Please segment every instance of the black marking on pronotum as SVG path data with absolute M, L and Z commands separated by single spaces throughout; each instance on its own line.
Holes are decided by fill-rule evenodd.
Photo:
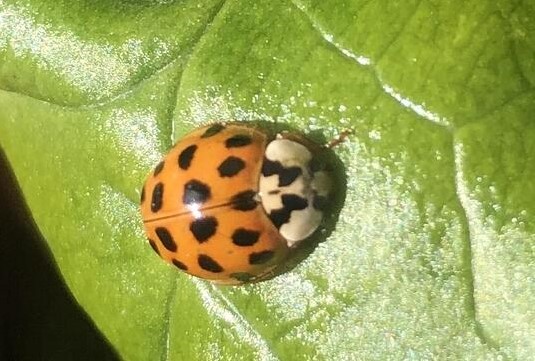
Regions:
M 300 196 L 293 194 L 284 194 L 281 196 L 283 207 L 270 212 L 269 217 L 275 226 L 279 228 L 284 224 L 289 222 L 292 211 L 305 209 L 308 205 L 308 201 Z
M 225 143 L 226 148 L 233 148 L 246 146 L 252 143 L 252 139 L 250 136 L 242 134 L 237 134 L 226 140 Z
M 287 186 L 293 183 L 302 173 L 302 169 L 299 167 L 291 167 L 287 168 L 283 168 L 283 169 L 279 175 L 279 187 Z
M 276 161 L 272 161 L 270 160 L 266 157 L 264 157 L 261 173 L 267 177 L 279 173 L 280 169 L 282 166 L 280 162 Z
M 196 203 L 197 204 L 206 202 L 211 196 L 211 191 L 209 186 L 195 179 L 189 181 L 184 185 L 183 204 L 192 204 Z
M 232 240 L 235 245 L 244 247 L 253 245 L 258 242 L 260 235 L 259 231 L 245 229 L 243 228 L 239 228 L 234 231 L 232 236 Z
M 153 175 L 156 176 L 163 170 L 165 162 L 163 161 L 162 161 L 158 163 L 154 170 Z
M 256 265 L 263 264 L 269 261 L 273 258 L 274 254 L 274 252 L 270 250 L 266 250 L 264 251 L 258 252 L 254 252 L 249 255 L 249 263 L 253 265 Z
M 153 212 L 157 212 L 161 209 L 163 200 L 164 184 L 160 182 L 155 185 L 155 186 L 152 193 L 151 202 L 151 211 Z
M 203 254 L 198 255 L 198 263 L 201 268 L 207 271 L 214 273 L 218 273 L 223 272 L 223 269 L 215 260 L 208 256 Z
M 173 259 L 172 262 L 176 267 L 182 270 L 187 271 L 188 269 L 188 268 L 185 264 L 181 262 L 176 259 Z
M 284 208 L 288 209 L 289 211 L 305 209 L 308 205 L 308 201 L 305 199 L 297 195 L 293 194 L 283 194 L 281 197 Z
M 279 175 L 279 181 L 278 186 L 280 187 L 287 186 L 293 183 L 302 173 L 302 169 L 297 166 L 289 167 L 285 167 L 278 161 L 274 161 L 267 159 L 269 158 L 264 157 L 262 168 L 262 174 L 266 177 L 273 175 Z
M 190 167 L 192 160 L 197 149 L 197 145 L 190 145 L 181 152 L 178 158 L 178 164 L 181 169 L 186 170 Z
M 253 210 L 257 207 L 258 203 L 255 199 L 257 193 L 252 190 L 247 190 L 242 192 L 238 193 L 231 197 L 231 207 L 236 210 L 244 211 L 248 211 Z
M 216 217 L 206 217 L 204 218 L 197 219 L 190 223 L 190 230 L 198 242 L 201 243 L 208 241 L 216 232 L 218 224 Z
M 218 168 L 219 175 L 222 177 L 232 177 L 239 173 L 243 169 L 245 168 L 245 162 L 240 158 L 232 156 L 229 156 L 222 162 Z
M 165 248 L 171 252 L 176 252 L 177 248 L 177 246 L 172 236 L 168 230 L 164 227 L 156 227 L 155 232 Z
M 247 282 L 251 281 L 254 277 L 255 276 L 251 274 L 246 272 L 237 272 L 229 275 L 230 277 L 235 279 L 240 282 Z
M 201 138 L 207 138 L 215 135 L 224 129 L 226 127 L 223 125 L 218 123 L 209 127 L 201 136 Z
M 275 210 L 273 210 L 269 215 L 270 219 L 277 229 L 281 229 L 279 228 L 284 224 L 289 222 L 290 216 L 290 212 L 283 208 Z
M 151 247 L 154 251 L 155 252 L 159 255 L 160 255 L 160 253 L 156 244 L 155 241 L 149 238 L 148 237 L 148 241 Z

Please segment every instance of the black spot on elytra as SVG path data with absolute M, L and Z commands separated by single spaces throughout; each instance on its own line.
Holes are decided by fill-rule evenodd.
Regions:
M 251 281 L 254 277 L 255 276 L 251 274 L 246 272 L 237 272 L 229 275 L 230 277 L 235 279 L 238 281 L 243 282 L 247 282 Z
M 182 270 L 187 271 L 188 269 L 188 267 L 183 263 L 175 259 L 173 259 L 172 262 L 176 267 Z
M 201 243 L 208 241 L 216 232 L 218 224 L 216 217 L 204 217 L 206 218 L 195 219 L 190 225 L 190 230 L 198 242 Z
M 238 228 L 233 232 L 232 239 L 233 243 L 238 246 L 251 246 L 258 242 L 260 236 L 260 232 L 246 229 L 242 228 Z
M 145 199 L 145 186 L 143 186 L 141 190 L 140 201 L 140 203 L 143 203 Z
M 207 138 L 215 135 L 221 131 L 225 128 L 222 124 L 215 124 L 211 126 L 201 135 L 201 138 Z
M 245 162 L 241 158 L 230 156 L 222 162 L 218 168 L 219 174 L 222 177 L 232 177 L 239 173 L 243 169 L 245 168 Z
M 153 212 L 157 212 L 161 209 L 163 200 L 164 185 L 160 181 L 154 188 L 152 193 L 151 204 L 151 211 Z
M 197 149 L 197 145 L 190 145 L 181 152 L 178 158 L 178 164 L 181 169 L 186 170 L 190 167 L 192 160 Z
M 164 161 L 161 161 L 161 162 L 157 164 L 155 168 L 153 173 L 154 175 L 155 176 L 156 176 L 163 170 L 164 166 Z
M 201 268 L 207 271 L 214 273 L 218 273 L 223 272 L 223 268 L 214 260 L 210 257 L 206 255 L 202 254 L 201 253 L 198 257 L 198 263 Z
M 176 252 L 177 248 L 177 246 L 172 236 L 168 230 L 164 227 L 156 227 L 155 232 L 165 248 L 171 252 Z
M 184 187 L 183 204 L 191 204 L 195 203 L 197 204 L 206 202 L 211 196 L 211 191 L 209 186 L 197 180 L 194 179 L 187 182 Z
M 292 211 L 305 209 L 308 205 L 308 201 L 302 197 L 292 194 L 282 194 L 281 199 L 283 204 L 282 208 L 274 210 L 268 215 L 274 225 L 279 229 L 282 225 L 289 222 Z
M 148 241 L 151 247 L 154 251 L 155 252 L 159 255 L 160 255 L 160 253 L 156 244 L 155 241 L 149 238 Z
M 275 252 L 268 250 L 265 251 L 250 253 L 249 258 L 249 263 L 253 265 L 256 265 L 263 264 L 269 261 L 273 258 Z
M 269 158 L 264 157 L 262 168 L 262 174 L 267 177 L 275 174 L 279 176 L 279 181 L 278 186 L 280 187 L 287 186 L 293 183 L 302 173 L 302 169 L 296 166 L 292 167 L 283 167 L 279 161 L 274 161 L 267 159 Z
M 324 211 L 327 207 L 328 203 L 328 201 L 327 197 L 318 195 L 315 195 L 313 199 L 313 207 L 318 210 L 320 211 Z
M 225 145 L 227 148 L 231 148 L 240 147 L 246 146 L 252 143 L 252 139 L 250 136 L 241 134 L 237 134 L 229 138 L 225 141 Z
M 236 210 L 244 211 L 248 211 L 253 210 L 257 207 L 258 203 L 255 199 L 256 192 L 252 190 L 249 190 L 238 193 L 231 197 L 231 207 Z

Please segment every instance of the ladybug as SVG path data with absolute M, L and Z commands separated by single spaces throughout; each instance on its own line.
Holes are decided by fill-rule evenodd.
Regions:
M 299 243 L 311 236 L 320 225 L 328 199 L 332 182 L 331 174 L 323 169 L 317 156 L 324 148 L 297 134 L 272 132 L 255 126 L 242 123 L 215 123 L 195 130 L 176 143 L 170 151 L 151 173 L 141 191 L 141 212 L 148 241 L 156 253 L 163 259 L 189 274 L 223 284 L 239 284 L 259 281 L 268 278 L 275 268 L 284 262 Z

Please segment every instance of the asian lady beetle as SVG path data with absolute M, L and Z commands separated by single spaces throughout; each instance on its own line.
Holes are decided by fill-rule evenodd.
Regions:
M 220 283 L 238 284 L 262 280 L 279 264 L 284 261 L 297 244 L 307 238 L 319 227 L 331 185 L 331 174 L 319 168 L 316 155 L 322 148 L 295 134 L 273 134 L 254 126 L 237 123 L 217 123 L 198 129 L 187 135 L 175 145 L 149 176 L 141 192 L 141 213 L 150 245 L 164 259 L 189 274 Z

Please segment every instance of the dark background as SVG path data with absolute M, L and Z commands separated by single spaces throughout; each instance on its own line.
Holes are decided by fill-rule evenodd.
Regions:
M 71 360 L 82 361 L 119 360 L 118 356 L 102 335 L 97 331 L 91 321 L 74 299 L 64 284 L 45 241 L 40 234 L 32 219 L 4 155 L 0 149 L 0 361 L 56 361 Z

